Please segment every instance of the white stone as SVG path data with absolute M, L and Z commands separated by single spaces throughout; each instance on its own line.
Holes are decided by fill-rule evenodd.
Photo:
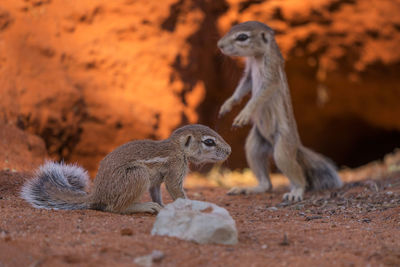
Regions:
M 151 233 L 153 235 L 158 235 L 176 237 L 182 239 L 196 242 L 202 244 L 210 243 L 223 244 L 236 244 L 238 241 L 238 236 L 235 222 L 229 214 L 227 210 L 214 204 L 206 202 L 179 198 L 174 202 L 167 205 L 160 211 L 153 226 Z
M 146 256 L 137 257 L 134 259 L 134 263 L 140 266 L 147 267 L 151 267 L 153 264 L 153 262 L 159 262 L 164 258 L 165 254 L 161 251 L 157 250 L 153 250 L 151 254 L 145 255 Z

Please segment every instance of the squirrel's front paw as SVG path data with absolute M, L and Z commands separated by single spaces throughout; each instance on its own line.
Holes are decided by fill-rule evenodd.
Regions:
M 251 119 L 251 113 L 246 110 L 243 110 L 243 111 L 239 113 L 239 115 L 235 118 L 232 126 L 235 127 L 241 127 L 250 123 Z
M 221 117 L 225 115 L 226 113 L 230 112 L 233 106 L 233 101 L 232 99 L 228 99 L 222 106 L 219 111 L 219 115 L 217 116 Z

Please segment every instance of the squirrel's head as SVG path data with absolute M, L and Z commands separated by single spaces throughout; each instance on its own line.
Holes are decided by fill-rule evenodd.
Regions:
M 261 56 L 266 54 L 270 54 L 276 45 L 274 37 L 274 32 L 271 28 L 264 24 L 260 22 L 256 21 L 248 21 L 233 26 L 227 34 L 221 38 L 218 42 L 218 46 L 222 53 L 229 56 L 254 57 Z
M 231 148 L 220 135 L 213 130 L 206 126 L 197 124 L 192 125 L 188 125 L 180 128 L 176 130 L 172 133 L 171 138 L 177 140 L 184 153 L 188 158 L 192 162 L 196 164 L 207 163 L 221 162 L 227 159 L 231 152 Z

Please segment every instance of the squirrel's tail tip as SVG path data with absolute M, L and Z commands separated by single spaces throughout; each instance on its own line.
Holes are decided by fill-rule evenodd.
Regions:
M 307 148 L 303 147 L 299 149 L 298 158 L 299 162 L 303 169 L 304 174 L 306 177 L 309 190 L 322 190 L 340 188 L 343 184 L 340 178 L 335 166 L 333 162 L 321 155 Z
M 33 206 L 34 208 L 55 209 L 85 209 L 87 206 L 87 192 L 85 191 L 89 185 L 89 177 L 86 170 L 76 165 L 70 164 L 59 163 L 48 161 L 37 169 L 35 176 L 32 179 L 25 182 L 20 192 L 20 196 Z
M 20 193 L 20 197 L 32 205 L 33 207 L 38 208 L 46 208 L 45 206 L 41 205 L 36 201 L 35 190 L 34 188 L 36 183 L 37 183 L 37 178 L 33 178 L 33 179 L 26 181 L 22 187 Z

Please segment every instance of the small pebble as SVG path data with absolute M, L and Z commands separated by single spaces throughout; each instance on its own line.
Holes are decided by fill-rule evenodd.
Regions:
M 134 259 L 134 263 L 140 266 L 147 267 L 148 267 L 152 266 L 153 262 L 160 262 L 165 256 L 165 254 L 161 251 L 157 250 L 153 250 L 151 254 L 145 255 L 146 256 L 137 257 Z
M 165 256 L 165 255 L 162 251 L 158 250 L 153 250 L 151 254 L 151 255 L 153 262 L 160 262 Z
M 322 219 L 324 217 L 320 216 L 309 216 L 305 218 L 305 221 L 309 221 L 318 219 Z
M 133 235 L 133 231 L 131 229 L 127 228 L 122 228 L 120 232 L 122 236 L 131 236 Z
M 362 219 L 362 222 L 365 223 L 370 223 L 371 221 L 371 219 L 367 218 Z
M 287 234 L 285 233 L 283 237 L 282 243 L 281 241 L 279 244 L 279 245 L 284 246 L 288 246 L 290 244 L 288 240 Z

